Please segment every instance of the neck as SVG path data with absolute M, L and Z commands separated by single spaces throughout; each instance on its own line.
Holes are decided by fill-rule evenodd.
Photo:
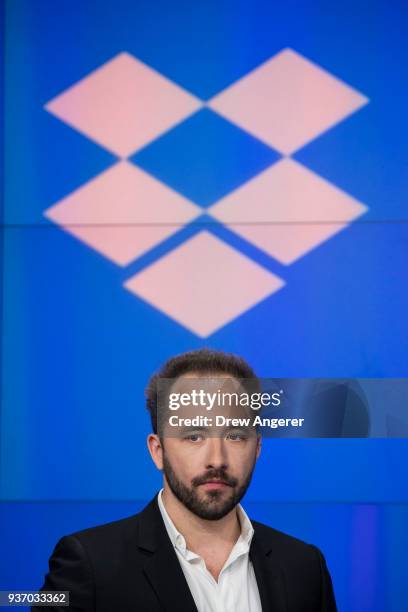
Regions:
M 240 524 L 236 507 L 223 518 L 216 520 L 209 520 L 200 518 L 185 507 L 176 497 L 165 482 L 162 498 L 165 508 L 176 528 L 185 537 L 187 548 L 198 554 L 203 547 L 203 542 L 205 547 L 211 546 L 216 540 L 218 545 L 222 543 L 225 545 L 234 545 L 239 537 L 241 531 Z

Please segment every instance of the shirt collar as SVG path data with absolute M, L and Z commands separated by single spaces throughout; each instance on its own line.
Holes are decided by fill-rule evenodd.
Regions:
M 158 503 L 161 514 L 168 534 L 171 541 L 172 545 L 176 548 L 185 556 L 187 551 L 186 542 L 184 536 L 178 531 L 166 510 L 163 502 L 162 497 L 163 487 L 158 494 Z
M 186 546 L 186 542 L 184 537 L 177 529 L 165 508 L 162 498 L 163 487 L 158 494 L 158 505 L 168 534 L 172 544 L 183 556 L 189 560 L 199 556 L 188 550 Z M 241 528 L 241 533 L 231 553 L 234 557 L 244 553 L 248 553 L 254 532 L 254 530 L 250 520 L 242 506 L 239 503 L 237 507 L 238 512 L 238 516 Z

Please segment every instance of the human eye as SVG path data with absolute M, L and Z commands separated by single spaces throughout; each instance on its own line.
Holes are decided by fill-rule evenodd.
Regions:
M 248 437 L 248 433 L 243 430 L 232 430 L 234 431 L 229 431 L 225 437 L 233 442 L 245 441 Z
M 188 432 L 190 433 L 186 433 L 183 437 L 184 440 L 189 441 L 193 443 L 196 443 L 203 440 L 204 438 L 203 434 L 199 432 Z

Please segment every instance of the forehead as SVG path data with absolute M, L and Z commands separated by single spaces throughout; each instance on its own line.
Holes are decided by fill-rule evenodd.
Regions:
M 209 436 L 213 437 L 224 436 L 226 431 L 239 427 L 249 435 L 253 434 L 252 420 L 248 417 L 252 416 L 252 412 L 246 399 L 250 395 L 245 389 L 245 379 L 240 379 L 228 374 L 208 372 L 202 373 L 193 371 L 184 374 L 176 379 L 163 379 L 162 393 L 159 392 L 158 411 L 158 427 L 166 437 L 180 437 L 187 429 L 202 430 Z
M 189 372 L 179 377 L 173 382 L 169 390 L 173 393 L 188 393 L 194 390 L 200 392 L 200 391 L 212 393 L 217 391 L 230 392 L 242 392 L 243 390 L 242 384 L 240 380 L 229 374 L 225 373 L 207 372 L 209 373 Z

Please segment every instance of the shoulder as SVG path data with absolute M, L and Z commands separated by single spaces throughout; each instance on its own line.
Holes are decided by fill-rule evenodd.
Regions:
M 88 565 L 93 566 L 99 564 L 99 559 L 107 558 L 120 558 L 126 551 L 129 547 L 133 547 L 137 543 L 139 528 L 139 519 L 141 512 L 134 515 L 83 529 L 66 533 L 56 543 L 52 556 L 54 558 L 78 562 L 80 561 Z
M 83 529 L 71 533 L 65 537 L 78 539 L 82 544 L 87 546 L 100 544 L 104 546 L 108 546 L 112 543 L 136 535 L 138 527 L 140 513 L 120 519 Z
M 137 553 L 138 549 L 137 545 L 139 529 L 139 515 L 132 516 L 72 532 L 65 535 L 56 543 L 50 562 L 50 569 L 55 571 L 60 568 L 78 567 L 77 574 L 82 576 L 108 576 L 116 566 L 122 566 L 125 559 L 131 555 L 136 556 L 136 563 L 139 556 Z
M 74 532 L 68 535 L 68 539 L 73 539 L 77 541 L 87 550 L 106 555 L 107 551 L 111 553 L 116 552 L 118 555 L 126 549 L 133 548 L 146 539 L 146 534 L 156 531 L 160 520 L 160 514 L 157 503 L 156 496 L 139 513 L 123 518 Z
M 292 604 L 290 609 L 303 610 L 312 610 L 323 609 L 329 612 L 336 612 L 337 610 L 331 577 L 324 556 L 319 548 L 300 539 L 258 522 L 251 521 L 254 528 L 254 539 L 257 543 L 255 547 L 256 551 L 255 556 L 259 555 L 259 549 L 262 548 L 265 554 L 274 561 L 273 567 L 280 566 L 284 573 L 286 582 L 291 585 L 290 596 Z
M 278 555 L 281 560 L 290 560 L 295 559 L 298 561 L 313 562 L 320 561 L 321 552 L 317 547 L 298 538 L 281 531 L 259 522 L 251 520 L 257 540 L 267 553 L 270 551 Z

